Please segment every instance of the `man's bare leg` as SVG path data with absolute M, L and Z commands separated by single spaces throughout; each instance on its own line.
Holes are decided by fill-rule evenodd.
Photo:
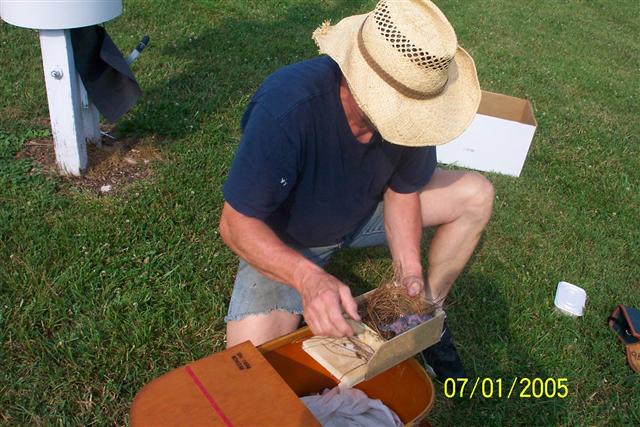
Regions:
M 279 310 L 275 310 L 266 314 L 250 315 L 240 320 L 227 322 L 227 348 L 249 340 L 256 346 L 276 338 L 294 331 L 298 328 L 302 316 Z
M 426 288 L 427 296 L 441 304 L 447 295 L 453 283 L 460 273 L 471 256 L 480 238 L 482 231 L 491 217 L 495 193 L 492 184 L 481 175 L 473 172 L 451 171 L 437 169 L 430 181 L 420 193 L 423 227 L 439 226 L 430 243 L 428 254 L 428 268 Z

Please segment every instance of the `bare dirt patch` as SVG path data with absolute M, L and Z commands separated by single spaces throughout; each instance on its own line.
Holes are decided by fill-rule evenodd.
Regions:
M 114 139 L 104 136 L 100 145 L 87 144 L 87 152 L 89 165 L 87 171 L 81 177 L 65 176 L 60 176 L 56 165 L 54 145 L 52 137 L 27 141 L 16 157 L 30 159 L 41 166 L 47 172 L 58 176 L 69 186 L 89 191 L 97 195 L 106 195 L 123 191 L 133 182 L 151 177 L 153 173 L 153 164 L 163 159 L 157 146 L 159 141 L 155 135 L 139 139 L 128 137 L 118 137 Z

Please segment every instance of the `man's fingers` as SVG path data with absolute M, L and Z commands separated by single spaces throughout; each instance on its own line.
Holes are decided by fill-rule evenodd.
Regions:
M 311 330 L 314 335 L 321 335 L 321 329 L 320 325 L 319 325 L 315 315 L 313 314 L 311 310 L 307 310 L 304 315 L 305 320 L 307 324 Z
M 326 316 L 325 311 L 321 303 L 317 301 L 308 306 L 306 312 L 308 313 L 305 317 L 314 335 L 325 336 L 332 336 L 330 332 L 331 328 L 331 325 Z
M 304 314 L 308 324 L 314 334 L 319 335 L 338 337 L 353 336 L 353 330 L 342 314 L 343 307 L 349 316 L 355 320 L 359 321 L 360 317 L 357 310 L 357 305 L 348 287 L 329 275 L 325 275 L 327 276 L 317 282 L 310 282 L 303 290 L 303 300 Z
M 333 292 L 325 294 L 325 311 L 326 319 L 330 325 L 331 335 L 336 337 L 351 336 L 353 335 L 353 331 L 342 315 L 341 302 L 340 287 L 338 287 L 338 292 Z
M 401 283 L 405 286 L 408 295 L 412 297 L 416 296 L 421 293 L 424 287 L 424 282 L 422 278 L 417 276 L 410 276 L 402 279 Z
M 339 292 L 341 303 L 345 310 L 348 315 L 353 319 L 357 321 L 361 320 L 358 312 L 358 308 L 357 304 L 351 294 L 350 289 L 346 286 L 342 286 L 339 288 Z
M 353 331 L 351 327 L 343 316 L 339 305 L 339 303 L 331 308 L 329 314 L 329 318 L 331 323 L 333 327 L 334 333 L 336 337 L 353 336 Z
M 409 296 L 413 296 L 412 297 L 417 295 L 421 292 L 422 288 L 421 284 L 417 282 L 412 282 L 408 287 L 407 289 Z
M 342 335 L 338 327 L 334 322 L 329 313 L 329 309 L 325 307 L 325 310 L 322 315 L 323 335 L 325 336 L 338 337 L 342 336 Z
M 317 297 L 317 299 L 307 306 L 307 316 L 309 325 L 314 334 L 323 336 L 340 337 L 345 336 L 348 331 L 339 323 L 344 320 L 340 313 L 340 300 L 337 292 L 325 292 Z

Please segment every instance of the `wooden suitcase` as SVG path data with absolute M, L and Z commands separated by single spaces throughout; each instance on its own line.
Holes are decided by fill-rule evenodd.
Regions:
M 318 422 L 297 397 L 321 392 L 325 388 L 333 388 L 339 381 L 302 350 L 302 341 L 312 335 L 308 328 L 303 328 L 295 332 L 264 344 L 256 348 L 248 341 L 172 371 L 156 379 L 141 389 L 134 399 L 130 412 L 130 422 L 133 427 L 154 426 L 318 426 Z M 392 367 L 386 371 L 355 386 L 372 398 L 379 399 L 397 414 L 405 425 L 413 425 L 421 421 L 431 409 L 434 399 L 434 390 L 432 382 L 420 364 L 415 359 L 411 358 Z

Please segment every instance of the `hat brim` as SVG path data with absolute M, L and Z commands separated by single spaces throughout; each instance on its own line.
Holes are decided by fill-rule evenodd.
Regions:
M 408 146 L 427 146 L 440 145 L 451 141 L 461 134 L 469 125 L 473 119 L 480 103 L 481 93 L 474 62 L 470 55 L 459 46 L 449 68 L 449 78 L 443 90 L 438 94 L 425 99 L 410 98 L 400 93 L 386 82 L 370 67 L 360 51 L 357 42 L 358 33 L 368 14 L 347 17 L 334 26 L 325 25 L 314 32 L 313 36 L 322 53 L 329 55 L 339 66 L 358 105 L 372 121 L 384 139 L 392 143 Z

